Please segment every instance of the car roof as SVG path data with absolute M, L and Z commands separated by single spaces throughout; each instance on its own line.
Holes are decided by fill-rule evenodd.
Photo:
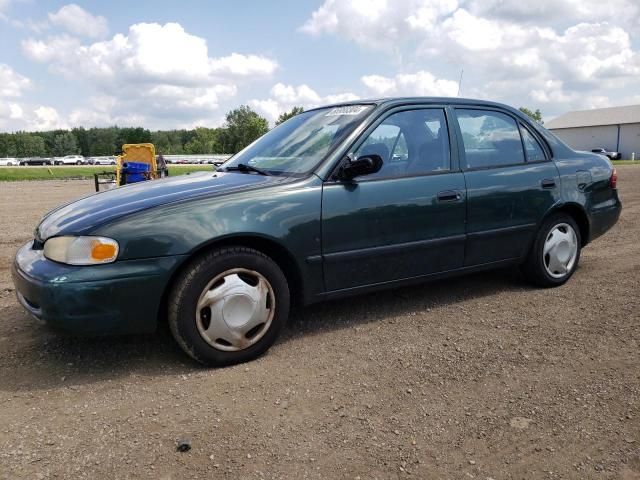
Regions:
M 454 97 L 437 97 L 426 96 L 422 97 L 389 97 L 366 99 L 361 99 L 329 104 L 314 108 L 308 110 L 313 110 L 321 108 L 368 104 L 379 106 L 386 106 L 390 107 L 398 105 L 411 104 L 456 104 L 485 106 L 503 108 L 513 111 L 516 109 L 508 105 L 496 102 L 485 100 L 468 98 Z

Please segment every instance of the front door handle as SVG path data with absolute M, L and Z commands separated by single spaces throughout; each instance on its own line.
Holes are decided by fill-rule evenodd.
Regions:
M 438 192 L 437 196 L 437 200 L 440 202 L 452 202 L 457 201 L 461 199 L 461 194 L 459 191 L 455 190 L 446 190 L 448 191 L 444 191 Z
M 555 180 L 553 179 L 543 179 L 541 182 L 542 189 L 543 188 L 548 189 L 555 188 L 556 184 Z

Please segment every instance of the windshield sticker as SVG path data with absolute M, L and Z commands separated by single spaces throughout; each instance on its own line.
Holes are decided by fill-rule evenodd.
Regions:
M 338 107 L 334 108 L 324 115 L 327 116 L 358 115 L 368 107 L 360 105 L 356 105 L 354 106 L 348 106 Z

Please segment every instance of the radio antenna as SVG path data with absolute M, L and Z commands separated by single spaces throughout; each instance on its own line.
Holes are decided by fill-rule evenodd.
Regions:
M 460 74 L 458 88 L 457 97 L 459 97 L 460 96 L 461 84 L 463 76 L 463 68 L 461 68 L 461 72 Z

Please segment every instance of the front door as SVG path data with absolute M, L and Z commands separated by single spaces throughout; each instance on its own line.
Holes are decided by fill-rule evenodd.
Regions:
M 520 258 L 526 254 L 541 219 L 560 198 L 560 180 L 556 166 L 535 134 L 516 118 L 502 111 L 472 108 L 455 108 L 461 140 L 461 161 L 467 186 L 467 244 L 465 256 L 465 266 L 470 266 Z
M 362 176 L 348 182 L 334 180 L 326 182 L 323 188 L 322 213 L 322 244 L 326 291 L 333 291 L 400 280 L 458 268 L 463 265 L 465 232 L 465 179 L 452 159 L 451 148 L 445 108 L 406 108 L 393 111 L 370 128 L 352 150 L 354 157 L 378 153 L 383 159 L 382 169 L 378 173 Z

